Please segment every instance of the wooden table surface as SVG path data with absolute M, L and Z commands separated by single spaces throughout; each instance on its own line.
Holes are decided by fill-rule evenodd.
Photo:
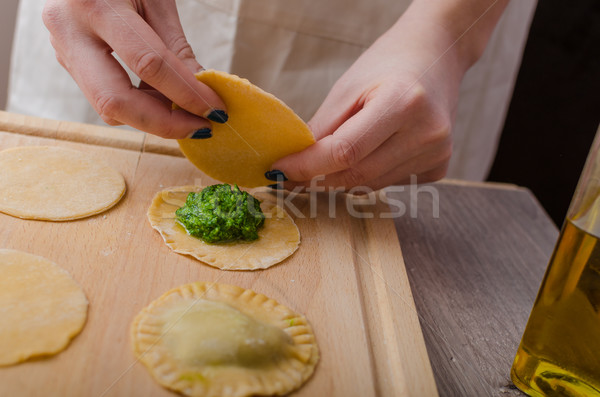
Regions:
M 529 190 L 508 185 L 437 183 L 419 191 L 411 191 L 407 186 L 403 191 L 389 194 L 393 198 L 409 204 L 411 195 L 418 198 L 412 208 L 406 208 L 406 214 L 395 221 L 400 243 L 429 356 L 440 396 L 524 396 L 510 381 L 510 367 L 559 231 Z M 433 212 L 437 201 L 440 214 Z
M 403 187 L 388 187 L 388 200 L 396 212 L 403 211 L 404 215 L 394 219 L 402 254 L 395 262 L 401 267 L 405 264 L 429 358 L 440 396 L 517 396 L 522 394 L 512 386 L 509 375 L 511 364 L 558 233 L 557 229 L 529 190 L 506 185 L 442 182 L 417 188 Z M 40 122 L 44 128 L 39 127 L 36 120 L 25 123 L 4 114 L 0 128 L 10 131 L 14 124 L 28 127 L 19 132 L 39 136 L 42 130 L 44 139 L 62 139 L 133 150 L 140 146 L 144 153 L 156 153 L 156 145 L 162 155 L 171 153 L 149 136 L 145 141 L 125 140 L 126 136 L 117 131 L 81 134 L 79 125 L 60 123 L 48 127 L 48 121 Z M 398 298 L 402 298 L 403 291 L 397 291 Z M 385 395 L 381 390 L 375 394 Z
M 266 270 L 250 272 L 229 272 L 203 265 L 193 258 L 172 252 L 148 223 L 146 213 L 154 193 L 168 186 L 215 183 L 180 155 L 176 142 L 163 140 L 137 132 L 48 120 L 0 112 L 0 150 L 18 146 L 47 145 L 71 148 L 108 163 L 124 176 L 128 192 L 115 207 L 102 214 L 68 222 L 27 221 L 0 213 L 0 247 L 21 250 L 50 259 L 69 272 L 82 287 L 90 303 L 86 326 L 65 351 L 53 356 L 0 368 L 0 396 L 47 397 L 171 396 L 175 395 L 156 384 L 144 367 L 133 355 L 129 335 L 131 321 L 142 308 L 170 289 L 193 281 L 213 281 L 254 289 L 305 315 L 310 321 L 320 348 L 320 360 L 314 375 L 293 395 L 299 397 L 438 396 L 393 220 L 376 214 L 390 212 L 384 201 L 367 205 L 360 198 L 349 196 L 288 197 L 280 201 L 294 218 L 302 236 L 301 248 L 283 263 Z

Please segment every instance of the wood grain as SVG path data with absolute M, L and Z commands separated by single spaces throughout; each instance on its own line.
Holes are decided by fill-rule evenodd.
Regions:
M 524 189 L 442 184 L 431 185 L 417 192 L 408 188 L 388 194 L 390 199 L 407 204 L 406 214 L 395 220 L 398 237 L 402 244 L 408 274 L 439 391 L 441 396 L 523 396 L 512 384 L 509 375 L 514 356 L 558 234 L 556 228 L 530 192 Z M 439 205 L 439 215 L 435 216 L 436 201 Z
M 350 216 L 346 209 L 347 196 L 339 195 L 334 218 L 330 216 L 330 197 L 320 195 L 313 204 L 305 195 L 292 200 L 296 212 L 288 211 L 295 217 L 302 236 L 301 248 L 288 260 L 267 270 L 250 272 L 226 272 L 203 265 L 195 259 L 172 252 L 146 221 L 146 211 L 154 194 L 163 187 L 212 182 L 183 158 L 148 152 L 130 144 L 134 135 L 124 137 L 126 148 L 119 148 L 113 139 L 108 146 L 95 141 L 90 144 L 58 139 L 59 135 L 30 133 L 41 120 L 24 118 L 14 133 L 0 132 L 0 149 L 23 145 L 59 145 L 80 150 L 109 163 L 124 175 L 129 190 L 123 200 L 107 212 L 77 221 L 61 223 L 23 220 L 0 214 L 0 247 L 17 249 L 46 257 L 68 270 L 82 286 L 90 302 L 88 321 L 83 331 L 64 352 L 54 356 L 0 369 L 0 396 L 167 396 L 173 394 L 157 385 L 140 363 L 135 360 L 130 347 L 129 328 L 132 318 L 147 304 L 169 289 L 189 282 L 206 280 L 234 284 L 260 292 L 306 315 L 314 328 L 322 355 L 314 376 L 294 396 L 436 396 L 437 392 L 393 223 L 390 219 L 363 219 Z M 372 209 L 380 212 L 389 208 L 380 201 Z M 42 123 L 48 132 L 55 126 Z M 55 125 L 61 131 L 65 125 Z
M 129 129 L 113 128 L 73 122 L 60 121 L 0 111 L 0 131 L 10 132 L 53 139 L 63 141 L 85 143 L 91 145 L 103 146 L 142 152 L 165 154 L 178 157 L 183 157 L 176 140 L 166 140 L 156 136 Z

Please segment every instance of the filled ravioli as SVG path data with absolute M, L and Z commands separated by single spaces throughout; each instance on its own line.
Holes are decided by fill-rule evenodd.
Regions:
M 305 317 L 261 294 L 236 286 L 213 283 L 198 282 L 176 288 L 166 293 L 140 312 L 132 324 L 132 338 L 134 352 L 146 366 L 154 378 L 164 386 L 190 396 L 204 396 L 239 397 L 255 395 L 284 395 L 300 387 L 312 374 L 319 357 L 316 341 L 311 327 Z
M 180 186 L 166 189 L 157 193 L 152 202 L 147 214 L 151 226 L 159 232 L 165 242 L 173 251 L 191 256 L 209 265 L 225 270 L 246 270 L 265 269 L 284 260 L 296 251 L 300 243 L 300 233 L 295 223 L 283 208 L 279 207 L 275 201 L 266 194 L 256 196 L 261 200 L 260 207 L 265 216 L 264 223 L 257 232 L 258 239 L 252 240 L 238 240 L 219 243 L 212 243 L 191 235 L 177 219 L 176 211 L 185 205 L 190 193 L 202 192 L 203 187 L 195 186 Z

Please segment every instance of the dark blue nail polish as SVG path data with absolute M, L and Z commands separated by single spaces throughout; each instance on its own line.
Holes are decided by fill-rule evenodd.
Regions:
M 267 186 L 268 187 L 275 190 L 282 190 L 283 188 L 283 186 L 279 184 L 272 184 Z
M 228 119 L 228 115 L 225 111 L 221 110 L 214 109 L 205 117 L 208 119 L 214 122 L 221 123 L 226 123 Z
M 264 175 L 266 179 L 273 181 L 281 182 L 282 181 L 287 181 L 288 179 L 282 171 L 278 170 L 272 170 L 265 172 L 265 174 Z
M 195 131 L 190 138 L 193 139 L 206 139 L 212 137 L 211 129 L 209 128 L 202 128 Z

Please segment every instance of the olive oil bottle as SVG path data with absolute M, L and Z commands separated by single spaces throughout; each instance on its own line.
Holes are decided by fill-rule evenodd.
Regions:
M 600 128 L 598 128 L 559 237 L 532 310 L 511 370 L 511 378 L 519 389 L 531 396 L 568 397 L 600 397 L 600 162 Z
M 531 396 L 563 396 L 567 397 L 600 396 L 600 218 L 600 203 L 594 199 L 583 217 L 575 216 L 566 220 L 537 297 L 515 358 L 511 373 L 512 380 L 519 389 Z

